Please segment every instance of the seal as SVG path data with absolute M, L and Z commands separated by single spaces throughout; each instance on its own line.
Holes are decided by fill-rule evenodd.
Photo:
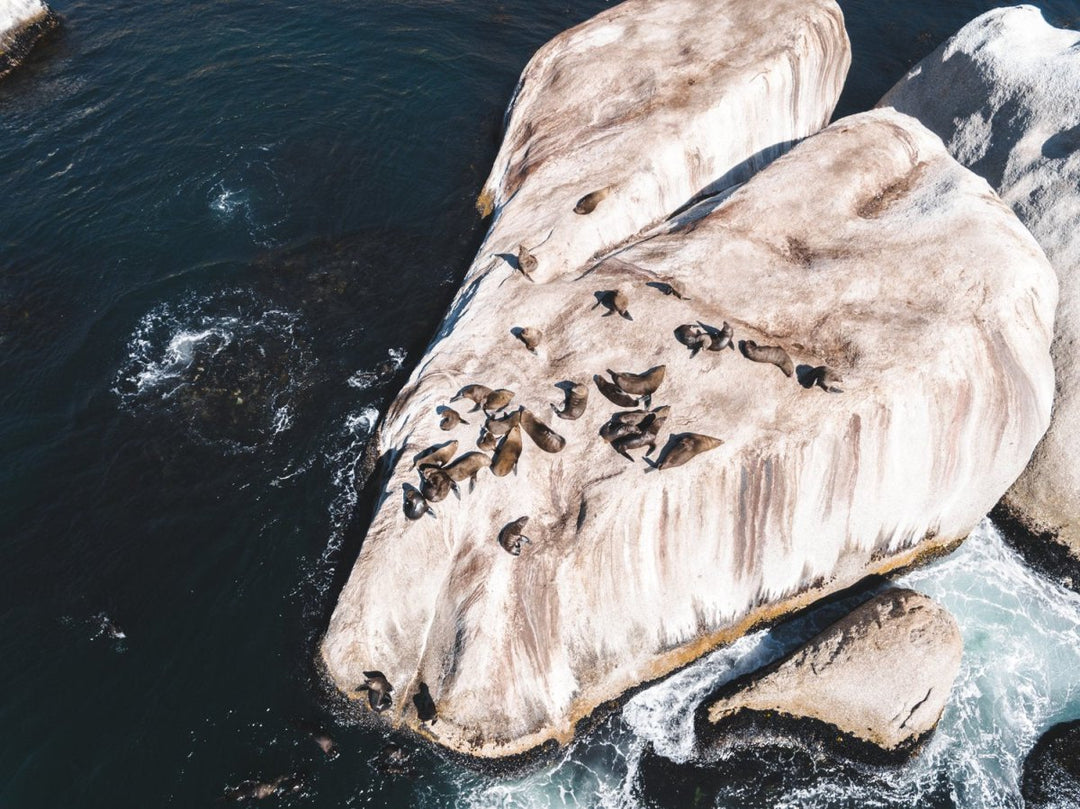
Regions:
M 520 415 L 517 410 L 500 418 L 493 416 L 488 416 L 484 426 L 492 435 L 499 436 L 505 435 L 520 420 Z
M 673 296 L 681 300 L 691 300 L 685 294 L 682 286 L 672 279 L 668 278 L 655 281 L 647 282 L 645 285 L 656 289 L 666 296 Z
M 466 479 L 470 479 L 470 492 L 475 485 L 477 475 L 481 469 L 490 467 L 491 461 L 483 452 L 469 452 L 456 459 L 442 470 L 452 481 L 459 482 Z
M 295 719 L 291 722 L 297 730 L 310 736 L 330 760 L 334 760 L 340 756 L 340 752 L 337 748 L 333 740 L 325 730 L 317 723 L 302 719 Z
M 452 430 L 461 424 L 469 424 L 454 410 L 447 406 L 442 406 L 436 411 L 441 414 L 440 424 L 440 428 L 444 431 Z
M 437 720 L 437 709 L 434 700 L 431 695 L 428 685 L 421 681 L 418 685 L 418 691 L 413 697 L 413 703 L 420 721 L 424 723 L 434 724 Z
M 512 470 L 516 468 L 522 449 L 521 429 L 520 424 L 515 423 L 511 429 L 503 438 L 495 452 L 491 465 L 491 472 L 498 477 L 506 476 Z
M 447 496 L 452 489 L 457 492 L 456 484 L 443 469 L 436 467 L 424 467 L 419 470 L 422 480 L 420 490 L 423 497 L 428 503 L 440 502 Z
M 527 408 L 519 408 L 521 426 L 536 445 L 542 450 L 549 453 L 557 453 L 563 450 L 566 443 L 565 439 L 539 420 Z
M 369 762 L 381 773 L 399 776 L 412 776 L 416 774 L 416 769 L 412 760 L 414 754 L 397 744 L 388 742 L 377 755 L 369 758 Z
M 551 407 L 557 417 L 568 420 L 576 420 L 584 413 L 588 400 L 588 390 L 585 385 L 571 381 L 567 381 L 557 385 L 565 390 L 565 399 L 562 411 L 558 410 L 558 405 L 552 404 Z
M 539 262 L 535 255 L 524 245 L 520 243 L 517 258 L 519 271 L 529 280 L 533 282 L 532 274 L 538 267 Z
M 718 447 L 724 442 L 720 439 L 696 433 L 682 433 L 671 437 L 663 452 L 662 456 L 656 466 L 660 470 L 673 468 L 683 465 L 698 455 Z
M 721 329 L 718 330 L 699 321 L 699 325 L 704 329 L 709 339 L 708 351 L 719 351 L 725 348 L 729 348 L 734 351 L 735 349 L 733 339 L 733 329 L 727 321 L 723 322 Z
M 843 382 L 842 377 L 833 369 L 826 365 L 822 365 L 814 368 L 808 373 L 808 382 L 807 387 L 816 385 L 826 392 L 833 393 L 842 393 L 843 391 L 838 385 Z
M 478 384 L 470 384 L 461 388 L 455 396 L 450 399 L 451 403 L 463 398 L 474 402 L 474 406 L 473 411 L 480 409 L 485 399 L 492 391 L 491 389 L 486 386 Z
M 392 695 L 393 688 L 381 671 L 364 671 L 365 682 L 355 687 L 355 692 L 367 691 L 369 704 L 372 710 L 379 714 L 392 706 Z
M 441 444 L 433 445 L 415 455 L 413 461 L 413 468 L 420 466 L 442 466 L 451 458 L 455 455 L 458 447 L 458 440 L 452 440 Z
M 624 372 L 616 372 L 608 369 L 607 373 L 611 376 L 614 383 L 625 393 L 641 396 L 649 396 L 656 391 L 665 378 L 666 365 L 655 366 L 640 374 Z
M 704 329 L 698 325 L 690 324 L 683 324 L 676 328 L 674 332 L 676 340 L 691 350 L 691 357 L 695 356 L 702 348 L 706 348 L 710 345 L 711 341 L 710 337 Z
M 486 422 L 485 425 L 481 427 L 481 431 L 476 443 L 477 448 L 485 452 L 493 452 L 497 446 L 498 436 L 491 432 Z
M 646 456 L 655 451 L 657 437 L 670 412 L 670 406 L 662 406 L 650 411 L 632 411 L 625 413 L 616 413 L 608 423 L 601 428 L 601 436 L 620 454 L 632 461 L 628 450 L 649 446 Z
M 434 511 L 430 509 L 428 503 L 421 493 L 413 486 L 407 483 L 403 485 L 403 510 L 406 517 L 410 520 L 415 520 L 419 519 L 426 514 L 430 514 L 433 518 L 436 517 Z
M 594 293 L 597 302 L 590 309 L 595 309 L 599 306 L 604 306 L 608 311 L 602 316 L 606 317 L 612 314 L 617 313 L 626 320 L 634 320 L 628 311 L 628 298 L 626 294 L 620 290 L 604 290 Z
M 503 409 L 508 406 L 515 396 L 514 392 L 508 389 L 497 389 L 488 394 L 484 401 L 482 408 L 486 414 L 490 415 L 492 413 Z
M 505 525 L 500 531 L 498 537 L 498 541 L 501 547 L 509 553 L 514 556 L 520 555 L 522 543 L 531 543 L 530 539 L 522 534 L 524 526 L 528 521 L 528 516 L 523 516 Z
M 298 772 L 287 775 L 279 776 L 269 781 L 263 782 L 252 780 L 246 780 L 234 787 L 227 787 L 222 798 L 233 801 L 260 800 L 270 797 L 281 796 L 301 791 L 306 784 L 305 776 Z
M 626 394 L 616 385 L 599 375 L 594 375 L 593 380 L 602 395 L 614 404 L 624 407 L 635 407 L 638 403 L 637 399 Z
M 604 200 L 610 192 L 610 187 L 606 187 L 587 194 L 579 199 L 574 208 L 574 213 L 581 215 L 587 215 L 594 211 L 598 204 Z
M 540 330 L 532 327 L 515 327 L 511 329 L 511 333 L 521 341 L 529 351 L 535 354 L 537 346 L 540 344 L 543 334 Z
M 775 364 L 788 378 L 794 374 L 794 365 L 788 353 L 783 349 L 777 346 L 760 346 L 752 340 L 742 340 L 738 346 L 745 357 L 755 362 Z

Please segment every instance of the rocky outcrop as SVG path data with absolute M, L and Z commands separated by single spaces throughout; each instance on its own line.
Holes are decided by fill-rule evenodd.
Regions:
M 955 158 L 985 178 L 1018 215 L 1044 249 L 1060 280 L 1060 298 L 1052 350 L 1057 377 L 1053 420 L 1032 461 L 1002 501 L 1007 510 L 1031 532 L 1051 534 L 1070 547 L 1074 557 L 1080 557 L 1080 429 L 1080 233 L 1080 219 L 1080 33 L 1051 27 L 1032 5 L 993 10 L 975 19 L 919 64 L 880 101 L 916 117 L 941 137 Z
M 385 493 L 320 649 L 329 675 L 348 694 L 376 669 L 394 685 L 394 703 L 381 717 L 413 728 L 453 749 L 485 758 L 520 753 L 551 739 L 569 740 L 578 719 L 642 682 L 661 677 L 719 643 L 876 572 L 892 570 L 961 540 L 1021 472 L 1048 423 L 1053 384 L 1049 345 L 1057 290 L 1053 273 L 1034 240 L 985 184 L 950 158 L 936 137 L 907 116 L 882 110 L 843 120 L 797 146 L 721 202 L 696 208 L 600 264 L 535 285 L 507 267 L 473 271 L 439 336 L 385 417 L 380 441 L 392 459 Z M 472 451 L 483 418 L 461 407 L 467 423 L 442 432 L 436 410 L 470 382 L 506 389 L 565 438 L 565 449 L 550 454 L 524 436 L 516 474 L 499 477 L 482 468 L 476 486 L 432 504 L 438 519 L 403 513 L 403 492 L 420 485 L 413 456 L 450 438 Z M 690 432 L 724 441 L 681 466 L 657 470 L 616 453 L 597 433 L 621 407 L 604 398 L 589 378 L 606 370 L 641 372 L 663 364 L 667 371 L 650 404 L 671 406 L 657 439 L 661 447 Z M 730 323 L 736 340 L 785 348 L 797 369 L 794 376 L 730 350 L 691 352 L 674 337 L 677 327 L 700 322 L 716 327 Z M 562 380 L 589 384 L 586 412 L 574 422 L 551 417 L 549 403 L 563 402 Z M 529 542 L 514 556 L 498 542 L 502 529 L 526 515 Z M 435 703 L 437 723 L 421 723 L 411 703 L 422 682 Z M 594 307 L 616 290 L 626 294 L 630 320 Z M 843 394 L 811 387 L 822 365 L 838 371 Z M 532 325 L 545 335 L 534 355 L 510 331 Z M 682 289 L 684 297 L 661 294 L 666 285 Z
M 58 21 L 56 17 L 41 0 L 1 0 L 0 5 L 0 78 L 6 75 L 23 60 L 37 41 L 50 30 L 56 26 Z
M 1053 725 L 1039 740 L 1025 759 L 1023 773 L 1022 790 L 1025 806 L 1029 809 L 1065 809 L 1080 805 L 1080 720 Z
M 504 141 L 477 203 L 482 212 L 495 211 L 491 228 L 469 276 L 515 267 L 520 244 L 526 246 L 539 261 L 531 277 L 538 282 L 579 273 L 587 264 L 645 228 L 658 223 L 696 196 L 707 195 L 742 181 L 799 140 L 828 124 L 850 63 L 850 48 L 839 7 L 831 0 L 720 0 L 629 0 L 554 38 L 537 52 L 525 68 L 510 107 Z
M 818 635 L 787 658 L 726 688 L 725 693 L 708 706 L 707 717 L 717 734 L 734 733 L 738 744 L 753 744 L 785 736 L 791 725 L 825 729 L 821 736 L 834 744 L 837 738 L 853 741 L 857 751 L 865 745 L 882 754 L 901 755 L 910 752 L 934 729 L 941 715 L 961 663 L 962 639 L 953 616 L 929 598 L 910 590 L 892 589 L 875 597 Z

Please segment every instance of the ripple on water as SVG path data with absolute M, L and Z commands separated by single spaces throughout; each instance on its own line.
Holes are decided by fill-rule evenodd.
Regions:
M 112 389 L 124 406 L 134 410 L 150 410 L 177 415 L 197 438 L 245 451 L 272 440 L 292 425 L 296 400 L 315 364 L 298 314 L 267 305 L 245 290 L 232 290 L 208 296 L 191 296 L 176 303 L 163 303 L 142 317 L 128 343 L 128 355 L 116 378 Z

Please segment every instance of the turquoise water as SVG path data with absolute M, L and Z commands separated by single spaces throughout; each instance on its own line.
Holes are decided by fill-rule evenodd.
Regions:
M 691 738 L 677 720 L 733 670 L 730 649 L 635 697 L 626 709 L 568 751 L 564 762 L 519 779 L 488 779 L 420 749 L 414 778 L 382 775 L 367 762 L 387 741 L 377 730 L 339 726 L 312 666 L 316 641 L 365 530 L 372 492 L 364 484 L 363 452 L 375 421 L 423 351 L 482 234 L 471 204 L 496 152 L 502 114 L 518 74 L 533 51 L 551 36 L 608 6 L 605 2 L 207 2 L 56 2 L 64 28 L 0 89 L 0 807 L 203 806 L 243 779 L 306 770 L 310 787 L 287 806 L 634 806 L 663 801 L 649 750 L 667 755 L 676 774 Z M 964 674 L 929 755 L 907 769 L 883 775 L 759 765 L 792 775 L 758 796 L 759 774 L 750 764 L 704 797 L 715 805 L 902 806 L 921 794 L 931 806 L 1015 805 L 1017 762 L 1043 726 L 1078 714 L 1071 688 L 1079 610 L 1074 596 L 1029 574 L 989 532 L 911 580 L 954 610 L 969 642 Z M 844 3 L 855 60 L 838 115 L 866 109 L 916 60 L 990 3 Z M 300 716 L 326 723 L 343 752 L 332 762 L 289 723 Z M 736 648 L 758 661 L 776 653 L 804 628 L 750 637 Z M 1080 2 L 1044 4 L 1056 24 L 1080 25 Z M 127 635 L 120 640 L 101 632 L 104 615 Z

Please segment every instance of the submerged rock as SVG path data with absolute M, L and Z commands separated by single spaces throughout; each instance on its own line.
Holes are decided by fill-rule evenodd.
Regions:
M 40 0 L 5 0 L 0 7 L 0 79 L 6 75 L 24 60 L 36 42 L 49 31 L 57 26 L 59 18 Z
M 1031 532 L 1055 536 L 1080 557 L 1080 436 L 1080 226 L 1080 33 L 1051 27 L 1032 5 L 992 10 L 975 19 L 913 69 L 879 102 L 914 116 L 940 136 L 956 159 L 987 179 L 1043 247 L 1060 280 L 1060 297 L 1052 351 L 1057 379 L 1052 423 L 1027 468 L 1002 500 L 1007 511 Z
M 1024 761 L 1022 792 L 1027 809 L 1065 809 L 1080 805 L 1080 720 L 1053 725 L 1039 740 Z
M 946 610 L 927 597 L 910 590 L 894 589 L 878 595 L 809 641 L 805 646 L 785 659 L 724 689 L 726 693 L 708 706 L 707 717 L 724 744 L 744 745 L 770 741 L 807 721 L 811 730 L 822 726 L 825 738 L 854 741 L 854 755 L 865 754 L 867 744 L 873 752 L 899 756 L 909 753 L 935 728 L 961 664 L 962 639 L 956 622 Z

